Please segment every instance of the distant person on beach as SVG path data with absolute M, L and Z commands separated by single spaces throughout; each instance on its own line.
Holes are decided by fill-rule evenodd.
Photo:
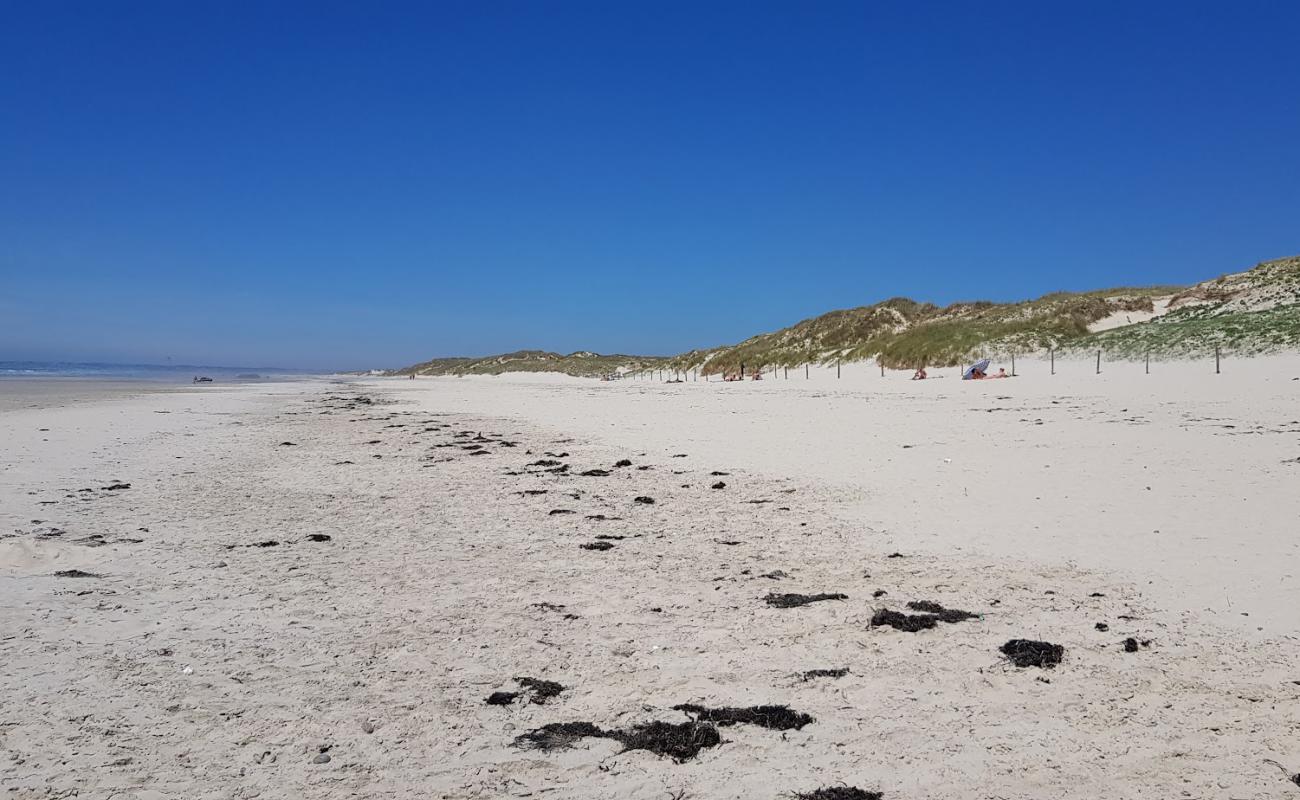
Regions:
M 919 367 L 915 372 L 911 379 L 912 380 L 924 380 L 928 378 L 927 373 L 925 367 Z

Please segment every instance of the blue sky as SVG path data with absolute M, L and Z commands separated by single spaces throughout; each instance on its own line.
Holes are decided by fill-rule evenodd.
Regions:
M 168 3 L 4 3 L 0 34 L 0 358 L 362 367 L 526 348 L 662 354 L 730 342 L 829 310 L 901 295 L 942 303 L 962 299 L 1018 300 L 1053 290 L 1192 282 L 1300 250 L 1300 3 L 1096 2 L 742 2 Z

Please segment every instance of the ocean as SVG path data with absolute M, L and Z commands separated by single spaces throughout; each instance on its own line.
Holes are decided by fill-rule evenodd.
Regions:
M 137 364 L 118 364 L 81 362 L 0 361 L 0 380 L 11 379 L 70 378 L 118 380 L 138 380 L 177 383 L 187 383 L 200 376 L 223 382 L 273 379 L 314 374 L 304 370 L 264 367 L 243 367 Z

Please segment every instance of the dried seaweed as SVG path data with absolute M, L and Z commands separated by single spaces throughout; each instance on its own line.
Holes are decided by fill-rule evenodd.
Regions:
M 1061 662 L 1064 652 L 1063 646 L 1054 644 L 1048 642 L 1022 639 L 1014 639 L 1009 641 L 1000 648 L 1002 653 L 1016 666 L 1023 668 L 1033 666 L 1044 668 L 1052 668 Z
M 813 717 L 805 713 L 797 712 L 784 705 L 766 705 L 746 707 L 728 707 L 710 708 L 694 704 L 678 704 L 672 708 L 694 716 L 697 721 L 714 723 L 720 726 L 729 726 L 737 724 L 749 724 L 776 730 L 800 729 L 804 726 L 815 721 Z
M 768 605 L 778 608 L 790 608 L 803 606 L 815 602 L 830 600 L 841 600 L 848 599 L 847 595 L 840 593 L 823 593 L 807 595 L 792 593 L 769 593 L 764 599 Z

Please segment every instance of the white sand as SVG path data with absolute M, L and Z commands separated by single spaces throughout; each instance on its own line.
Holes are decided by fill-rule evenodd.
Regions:
M 1097 377 L 1089 364 L 1017 365 L 1024 378 L 973 385 L 947 377 L 918 384 L 860 366 L 803 380 L 672 384 L 551 379 L 425 379 L 204 389 L 0 412 L 0 788 L 6 797 L 392 797 L 771 798 L 842 782 L 904 798 L 1284 797 L 1295 790 L 1266 758 L 1300 772 L 1300 617 L 1293 568 L 1300 450 L 1300 360 L 1284 359 L 1203 367 L 1107 365 Z M 817 720 L 799 730 L 723 727 L 724 744 L 682 764 L 596 738 L 551 754 L 511 747 L 512 737 L 548 722 L 589 721 L 605 728 L 687 719 L 672 704 L 787 704 Z M 983 613 L 983 618 L 915 633 L 868 627 L 874 609 L 924 599 Z M 1010 668 L 996 650 L 1017 637 L 1052 640 L 1067 649 L 1056 670 Z M 514 689 L 515 675 L 554 679 L 569 688 L 547 704 L 484 705 L 489 692 Z M 524 468 L 550 451 L 577 472 L 629 458 L 638 466 L 591 478 Z M 776 610 L 762 601 L 768 592 L 844 592 L 849 599 Z M 472 457 L 459 431 L 483 432 L 489 456 Z M 794 673 L 837 666 L 849 675 L 803 682 Z M 599 534 L 621 536 L 606 553 L 579 549 Z M 359 392 L 398 402 L 348 408 Z M 52 572 L 76 567 L 102 578 L 55 578 Z M 1150 645 L 1126 654 L 1119 644 L 1130 635 Z

